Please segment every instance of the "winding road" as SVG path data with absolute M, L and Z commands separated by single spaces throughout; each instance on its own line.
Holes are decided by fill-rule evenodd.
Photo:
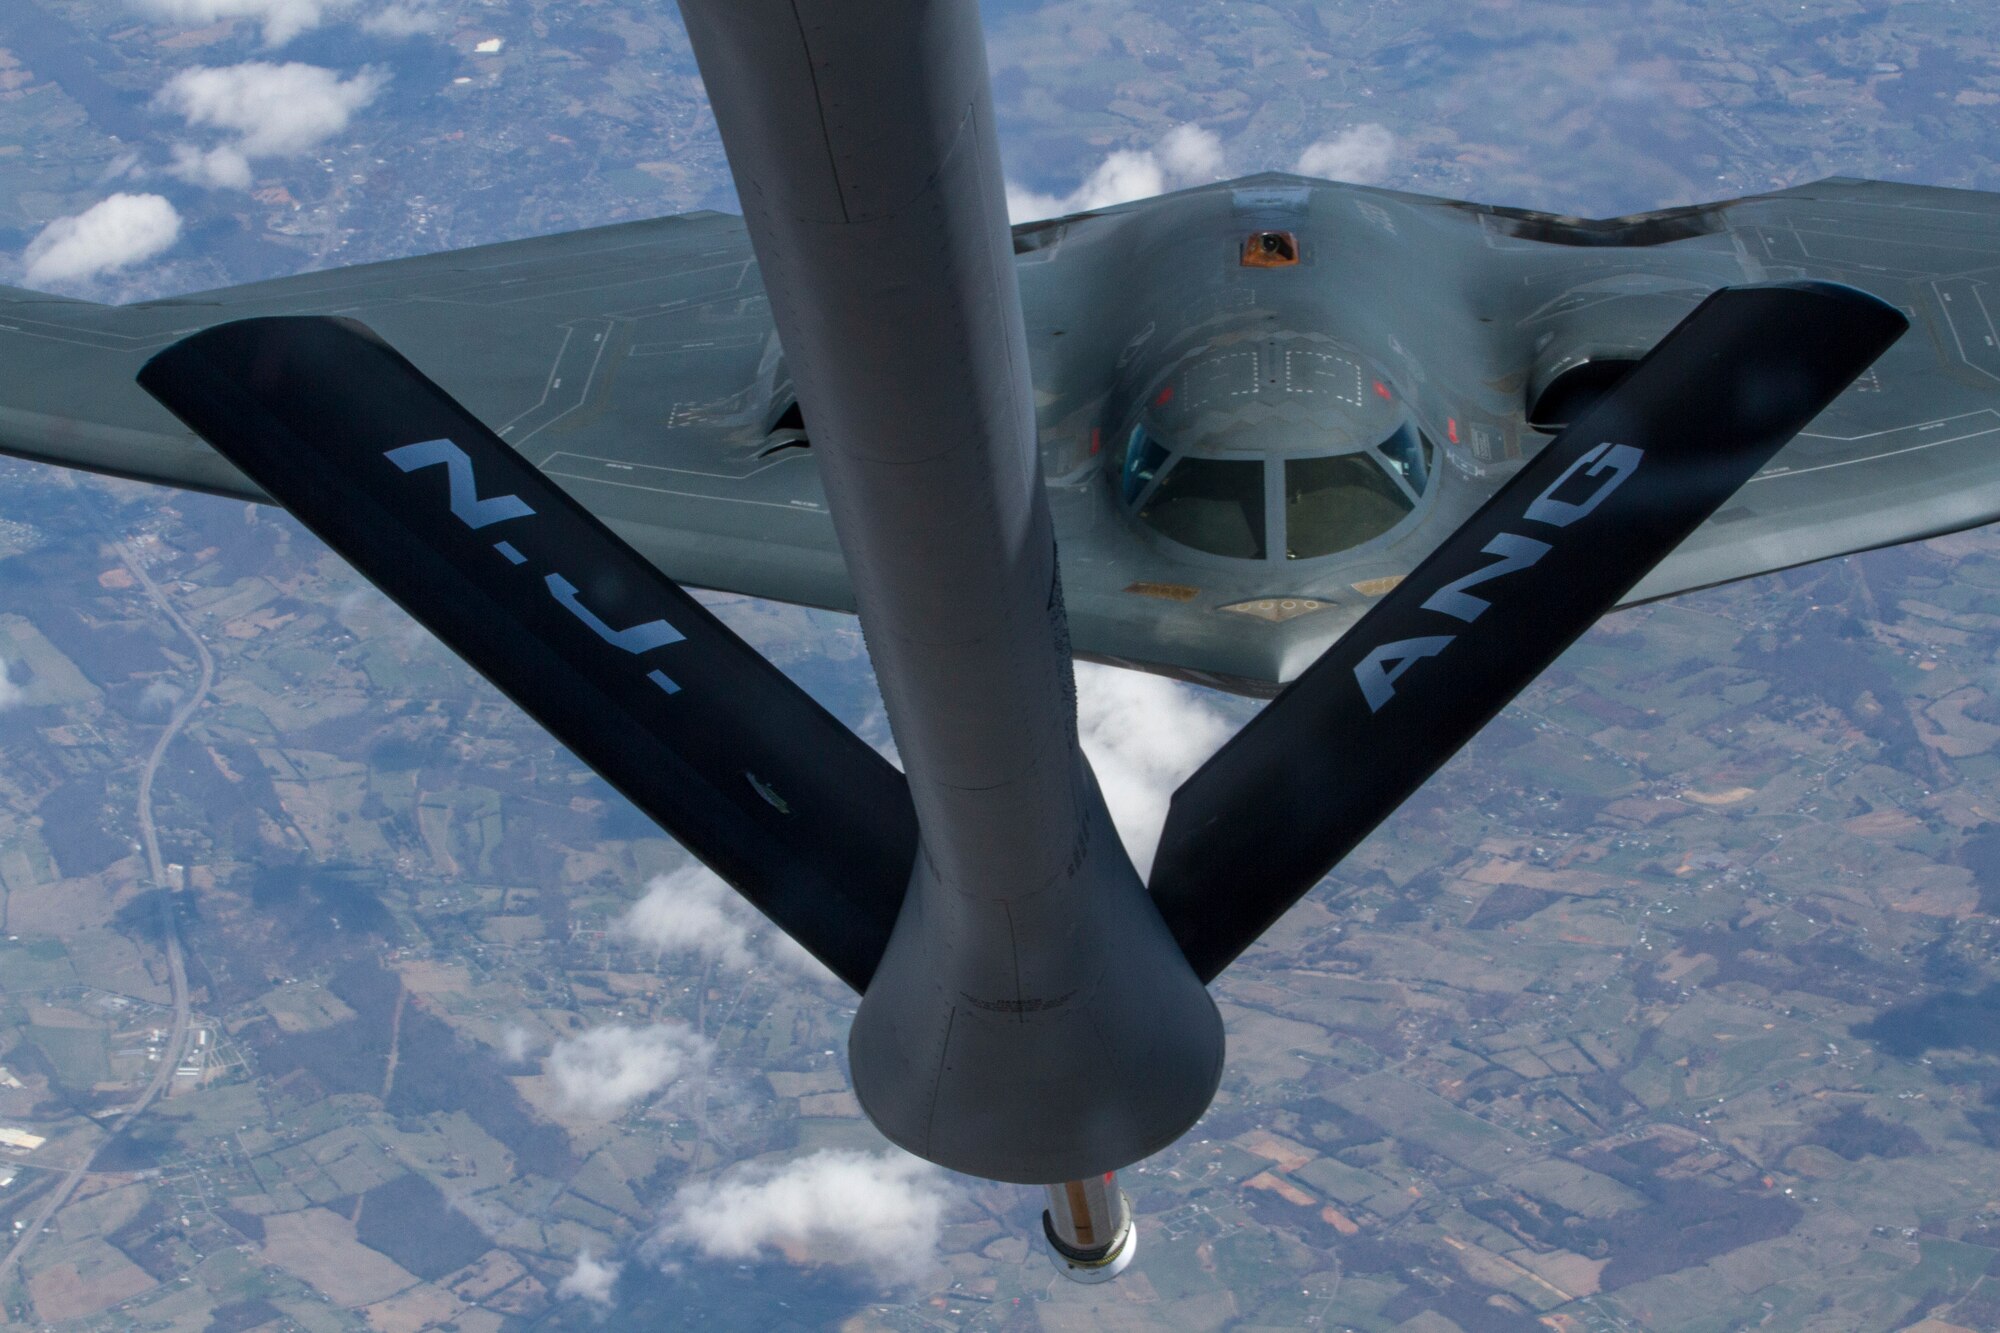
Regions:
M 36 1240 L 71 1197 L 99 1154 L 150 1108 L 171 1082 L 186 1042 L 191 1015 L 184 956 L 171 896 L 163 892 L 159 898 L 163 946 L 169 973 L 173 1019 L 157 1070 L 137 1100 L 117 1117 L 96 1151 L 68 1171 L 37 1215 L 0 1260 L 0 1289 L 6 1284 Z M 172 604 L 125 542 L 115 544 L 120 560 L 159 609 L 192 645 L 201 669 L 198 687 L 178 706 L 155 743 L 141 771 L 137 799 L 137 816 L 152 886 L 161 890 L 168 888 L 165 861 L 160 853 L 152 806 L 152 785 L 165 754 L 211 691 L 216 673 L 214 658 L 204 642 Z

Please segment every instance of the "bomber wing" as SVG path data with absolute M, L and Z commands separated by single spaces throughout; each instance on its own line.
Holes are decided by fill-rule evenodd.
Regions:
M 2000 519 L 2000 267 L 2000 195 L 1883 182 L 1831 180 L 1740 203 L 1721 217 L 1744 270 L 1761 280 L 1828 279 L 1859 287 L 1903 310 L 1913 330 L 1844 396 L 1775 457 L 1739 494 L 1633 591 L 1632 602 L 1862 550 L 1939 535 Z
M 262 500 L 262 491 L 137 388 L 133 377 L 152 354 L 206 327 L 257 316 L 323 314 L 359 318 L 408 354 L 424 373 L 677 581 L 833 608 L 849 606 L 846 580 L 813 464 L 767 417 L 786 389 L 764 292 L 739 218 L 694 214 L 303 275 L 175 299 L 114 308 L 0 288 L 0 450 L 20 456 L 205 491 Z
M 1042 451 L 1077 654 L 1268 695 L 1303 671 L 1550 440 L 1528 420 L 1540 392 L 1579 362 L 1640 358 L 1713 291 L 1747 283 L 1828 279 L 1861 288 L 1905 312 L 1914 330 L 1628 595 L 1632 602 L 2000 518 L 2000 195 L 1845 180 L 1632 218 L 1592 222 L 1273 174 L 1014 229 Z M 675 582 L 848 611 L 854 599 L 742 220 L 695 214 L 312 274 L 120 308 L 0 288 L 0 452 L 253 499 L 260 491 L 132 384 L 139 365 L 174 341 L 219 323 L 262 315 L 329 314 L 360 319 Z M 1362 363 L 1440 452 L 1435 485 L 1392 532 L 1322 559 L 1223 560 L 1158 540 L 1120 500 L 1115 474 L 1145 396 L 1174 383 L 1174 367 L 1235 338 L 1259 367 L 1250 385 L 1304 422 L 1365 392 Z M 1245 236 L 1269 228 L 1297 234 L 1304 250 L 1295 268 L 1250 269 L 1240 261 Z M 1289 331 L 1283 348 L 1262 349 L 1258 322 Z M 1272 482 L 1272 522 L 1285 501 Z

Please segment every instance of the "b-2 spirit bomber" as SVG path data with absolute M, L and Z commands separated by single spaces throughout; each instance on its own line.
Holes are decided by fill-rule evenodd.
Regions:
M 953 1170 L 1048 1188 L 1045 1235 L 1062 1270 L 1087 1281 L 1119 1272 L 1137 1243 L 1115 1172 L 1173 1142 L 1207 1108 L 1224 1066 L 1223 1028 L 1205 986 L 1589 625 L 1619 605 L 2000 518 L 2000 351 L 1987 284 L 2000 270 L 2000 197 L 1848 180 L 1619 220 L 1589 221 L 1272 174 L 1010 229 L 975 0 L 682 0 L 746 216 L 689 215 L 334 271 L 119 308 L 0 290 L 0 451 L 285 506 L 862 995 L 848 1049 L 858 1099 L 889 1139 Z M 1120 844 L 1076 735 L 1074 656 L 1274 697 L 1176 796 L 1146 882 Z M 855 738 L 683 591 L 690 584 L 859 614 L 903 767 Z

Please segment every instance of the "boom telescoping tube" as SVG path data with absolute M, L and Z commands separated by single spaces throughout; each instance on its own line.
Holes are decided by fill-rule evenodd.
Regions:
M 804 414 L 920 826 L 920 847 L 896 929 L 858 1011 L 849 1043 L 854 1084 L 863 1107 L 886 1136 L 918 1155 L 967 1174 L 1031 1184 L 1094 1179 L 1160 1149 L 1184 1132 L 1208 1105 L 1220 1075 L 1224 1038 L 1214 1005 L 1167 932 L 1118 837 L 1077 739 L 1074 686 L 977 5 L 971 0 L 682 0 L 690 36 L 721 130 L 789 370 Z

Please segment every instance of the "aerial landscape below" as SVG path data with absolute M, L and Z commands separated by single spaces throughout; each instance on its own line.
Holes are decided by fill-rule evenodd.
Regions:
M 846 1060 L 856 997 L 281 510 L 15 462 L 0 471 L 0 1323 L 63 1330 L 951 1329 L 1798 1330 L 1954 1333 L 2000 1326 L 2000 528 L 1824 562 L 1617 612 L 1591 631 L 1214 985 L 1230 1057 L 1215 1105 L 1187 1137 L 1123 1175 L 1145 1243 L 1116 1284 L 1070 1286 L 1039 1249 L 1040 1195 L 942 1172 L 896 1150 L 861 1115 Z M 1641 17 L 1546 0 L 1186 5 L 1160 0 L 990 0 L 983 8 L 1017 221 L 1262 171 L 1288 171 L 1585 217 L 1610 217 L 1847 176 L 2000 191 L 2000 19 L 1945 0 L 1652 5 Z M 736 203 L 674 8 L 587 0 L 9 0 L 0 10 L 0 282 L 105 302 L 151 300 L 306 271 Z M 1083 743 L 1143 870 L 1174 787 L 1260 707 L 1255 701 L 1105 666 L 1078 668 Z M 708 607 L 874 747 L 891 747 L 879 692 L 851 616 L 706 593 Z

